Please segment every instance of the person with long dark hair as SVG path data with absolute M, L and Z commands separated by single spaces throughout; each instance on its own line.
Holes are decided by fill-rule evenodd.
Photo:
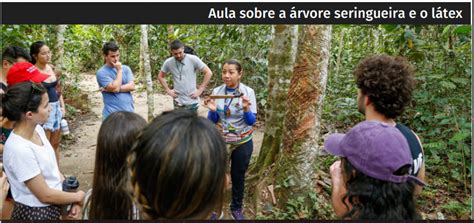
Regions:
M 423 186 L 424 182 L 409 173 L 412 163 L 410 151 L 407 141 L 398 129 L 385 123 L 374 121 L 365 121 L 356 125 L 346 134 L 332 134 L 325 140 L 324 147 L 329 153 L 342 157 L 341 160 L 335 162 L 330 168 L 332 183 L 332 205 L 337 216 L 344 219 L 383 220 L 414 220 L 420 218 L 415 206 L 415 184 Z
M 165 219 L 210 219 L 213 211 L 222 209 L 226 179 L 225 175 L 227 167 L 226 148 L 225 143 L 215 126 L 209 121 L 188 110 L 176 110 L 169 112 L 165 112 L 156 118 L 144 128 L 132 150 L 129 160 L 131 172 L 131 180 L 134 198 L 138 203 L 144 218 L 148 220 Z
M 60 156 L 60 148 L 59 148 L 61 137 L 60 125 L 61 121 L 66 114 L 65 103 L 60 88 L 59 71 L 57 71 L 51 63 L 51 57 L 52 57 L 50 49 L 43 41 L 35 41 L 30 47 L 31 63 L 35 65 L 41 73 L 47 74 L 49 77 L 43 81 L 43 85 L 47 90 L 50 106 L 52 109 L 48 121 L 43 124 L 43 128 L 45 129 L 46 135 L 52 146 L 55 151 L 56 158 L 59 164 Z
M 67 217 L 78 219 L 84 196 L 84 191 L 70 192 L 66 192 L 62 191 L 62 183 L 64 178 L 59 170 L 54 151 L 43 129 L 40 125 L 47 121 L 51 108 L 50 108 L 48 95 L 45 88 L 41 85 L 30 82 L 22 82 L 8 88 L 6 94 L 2 97 L 3 103 L 3 116 L 11 120 L 16 122 L 14 129 L 7 140 L 4 147 L 4 166 L 11 188 L 15 204 L 12 215 L 12 219 L 23 220 L 59 220 L 61 216 L 59 205 L 74 203 Z M 38 72 L 33 65 L 29 71 L 34 72 Z
M 119 111 L 111 114 L 105 119 L 100 128 L 97 141 L 94 175 L 92 189 L 87 192 L 84 204 L 83 219 L 99 220 L 100 219 L 114 219 L 135 220 L 139 220 L 139 213 L 137 208 L 133 203 L 130 194 L 128 179 L 127 158 L 137 135 L 146 124 L 146 121 L 136 113 Z
M 224 84 L 214 89 L 211 95 L 216 95 L 225 98 L 221 99 L 213 99 L 212 97 L 205 101 L 205 106 L 209 108 L 208 119 L 215 123 L 220 130 L 230 150 L 232 191 L 232 201 L 230 207 L 232 217 L 237 220 L 244 220 L 243 209 L 243 204 L 245 173 L 248 168 L 253 149 L 253 126 L 256 122 L 257 107 L 255 94 L 253 89 L 240 82 L 243 73 L 242 64 L 237 60 L 231 59 L 224 62 L 222 70 L 222 79 Z

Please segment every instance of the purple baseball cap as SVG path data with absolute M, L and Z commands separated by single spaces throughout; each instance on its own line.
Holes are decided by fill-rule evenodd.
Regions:
M 330 153 L 337 156 L 344 157 L 358 170 L 366 175 L 380 180 L 398 183 L 406 182 L 409 180 L 424 187 L 425 183 L 416 177 L 409 175 L 393 175 L 397 170 L 407 165 L 412 166 L 412 159 L 408 143 L 406 139 L 398 129 L 385 123 L 374 121 L 363 121 L 355 126 L 345 134 L 336 133 L 331 135 L 325 140 L 324 145 L 325 149 Z

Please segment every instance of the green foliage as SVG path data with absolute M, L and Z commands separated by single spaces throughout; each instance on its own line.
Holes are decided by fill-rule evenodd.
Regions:
M 464 202 L 455 201 L 450 201 L 450 202 L 441 206 L 442 210 L 442 212 L 447 213 L 451 215 L 456 216 L 456 219 L 469 219 L 470 217 L 470 212 L 472 203 L 471 199 L 468 199 Z
M 42 41 L 49 45 L 54 45 L 55 35 L 54 26 L 46 25 L 1 25 L 2 29 L 2 41 L 1 39 L 2 50 L 7 46 L 12 45 L 16 45 L 24 48 L 29 50 L 30 46 L 33 42 L 41 40 Z
M 283 209 L 276 207 L 268 207 L 267 210 L 262 212 L 257 215 L 256 219 L 262 220 L 275 219 L 291 219 L 295 220 L 302 219 L 317 219 L 323 216 L 330 217 L 327 219 L 334 219 L 332 207 L 330 203 L 320 200 L 320 196 L 313 191 L 307 194 L 307 196 L 302 196 L 294 198 L 290 198 L 286 204 Z
M 344 131 L 364 119 L 357 111 L 357 93 L 354 78 L 351 74 L 358 62 L 367 56 L 382 53 L 395 56 L 405 56 L 415 68 L 415 76 L 417 83 L 412 102 L 401 117 L 397 121 L 405 124 L 415 131 L 421 139 L 424 150 L 428 183 L 432 182 L 440 186 L 436 189 L 446 190 L 450 193 L 468 196 L 471 185 L 471 83 L 471 27 L 467 25 L 392 25 L 346 26 L 334 26 L 330 69 L 327 88 L 322 117 L 322 133 L 335 130 Z M 450 204 L 452 212 L 458 214 L 458 206 Z M 338 55 L 339 48 L 343 49 Z M 341 38 L 343 44 L 339 46 Z M 339 35 L 343 30 L 345 34 Z

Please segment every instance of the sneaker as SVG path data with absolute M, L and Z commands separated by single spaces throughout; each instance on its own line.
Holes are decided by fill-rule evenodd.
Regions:
M 231 214 L 234 220 L 245 220 L 245 218 L 242 212 L 242 209 L 238 209 L 234 211 L 231 211 Z
M 219 217 L 216 212 L 212 212 L 211 215 L 210 220 L 222 220 L 224 216 L 224 214 L 222 210 Z

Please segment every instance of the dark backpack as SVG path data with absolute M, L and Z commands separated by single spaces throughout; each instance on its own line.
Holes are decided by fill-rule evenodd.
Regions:
M 189 54 L 196 55 L 196 54 L 193 48 L 192 48 L 188 46 L 184 46 L 184 53 Z

